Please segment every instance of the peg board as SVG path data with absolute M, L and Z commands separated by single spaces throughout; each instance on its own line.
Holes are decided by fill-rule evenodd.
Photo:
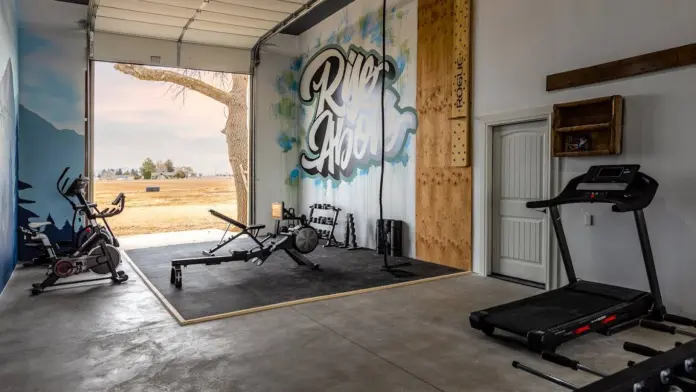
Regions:
M 468 131 L 468 116 L 453 119 L 453 100 L 452 86 L 456 68 L 451 65 L 455 62 L 454 43 L 455 35 L 455 2 L 461 0 L 418 0 L 417 103 L 419 126 L 416 143 L 416 258 L 465 270 L 471 270 L 472 214 L 472 168 L 453 164 L 452 158 L 454 142 L 461 130 Z M 463 128 L 454 125 L 458 122 L 464 123 Z M 470 97 L 467 92 L 467 110 Z
M 470 95 L 470 29 L 471 23 L 470 19 L 471 7 L 470 0 L 454 0 L 453 56 L 452 107 L 451 118 L 469 117 Z
M 454 13 L 453 18 L 453 55 L 451 111 L 452 126 L 451 151 L 450 155 L 452 167 L 469 167 L 469 121 L 471 81 L 471 0 L 453 0 Z
M 469 138 L 469 125 L 468 118 L 462 118 L 460 119 L 455 119 L 451 120 L 452 132 L 452 138 L 451 143 L 452 147 L 451 154 L 451 164 L 455 167 L 465 167 L 469 166 L 469 156 L 468 152 Z

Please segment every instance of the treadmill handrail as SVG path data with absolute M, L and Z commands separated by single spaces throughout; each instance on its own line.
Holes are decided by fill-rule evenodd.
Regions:
M 631 191 L 640 191 L 639 195 L 635 197 L 629 198 L 614 196 L 606 196 L 595 199 L 582 195 L 575 195 L 578 184 L 582 182 L 584 174 L 571 179 L 561 193 L 557 196 L 553 198 L 545 200 L 530 201 L 526 203 L 527 208 L 538 209 L 567 204 L 586 203 L 605 203 L 612 204 L 612 211 L 617 212 L 624 212 L 641 210 L 648 206 L 652 201 L 656 193 L 659 184 L 651 177 L 641 172 L 639 172 L 632 188 L 627 190 L 630 194 Z M 602 191 L 585 191 L 585 194 L 600 193 Z

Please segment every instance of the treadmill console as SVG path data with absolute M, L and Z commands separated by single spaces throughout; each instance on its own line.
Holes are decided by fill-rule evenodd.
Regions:
M 634 164 L 630 165 L 605 165 L 591 166 L 587 173 L 571 179 L 561 193 L 553 199 L 527 202 L 527 208 L 541 208 L 576 203 L 606 203 L 613 204 L 612 210 L 616 212 L 632 211 L 642 209 L 648 206 L 652 200 L 657 190 L 658 184 L 654 179 L 639 171 L 641 165 Z
M 584 176 L 576 188 L 578 190 L 603 191 L 624 191 L 630 187 L 633 183 L 641 165 L 619 165 L 613 166 L 603 165 L 601 166 L 592 166 Z

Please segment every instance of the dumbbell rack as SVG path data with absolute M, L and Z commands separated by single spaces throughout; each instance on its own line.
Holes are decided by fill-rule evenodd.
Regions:
M 532 375 L 568 389 L 583 392 L 604 392 L 609 391 L 624 392 L 642 392 L 675 391 L 692 392 L 696 391 L 696 339 L 685 343 L 676 342 L 673 349 L 663 351 L 632 342 L 625 342 L 623 346 L 625 351 L 649 358 L 641 362 L 628 361 L 627 368 L 616 373 L 610 374 L 582 364 L 578 361 L 552 352 L 542 352 L 542 359 L 567 368 L 592 374 L 602 378 L 582 387 L 525 365 L 513 360 L 512 366 Z M 650 320 L 640 320 L 639 325 L 644 328 L 666 333 L 683 335 L 692 338 L 696 337 L 696 331 L 684 329 Z M 678 316 L 668 315 L 667 320 L 689 326 L 696 327 L 696 321 Z
M 335 232 L 335 227 L 338 222 L 338 217 L 341 210 L 340 208 L 327 204 L 314 204 L 310 206 L 310 215 L 308 220 L 311 225 L 318 225 L 317 231 L 321 239 L 328 241 L 323 247 L 332 247 L 339 246 L 342 244 L 336 240 L 334 232 Z M 315 212 L 327 212 L 329 211 L 333 211 L 333 217 L 321 216 L 315 216 Z M 330 223 L 320 223 L 321 218 L 328 219 Z M 327 226 L 331 226 L 330 230 L 322 228 Z

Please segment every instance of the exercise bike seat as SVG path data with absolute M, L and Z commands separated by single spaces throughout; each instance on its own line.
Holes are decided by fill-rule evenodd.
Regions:
M 52 225 L 52 223 L 47 221 L 43 222 L 30 222 L 28 225 L 29 228 L 33 230 L 38 230 L 46 226 Z

